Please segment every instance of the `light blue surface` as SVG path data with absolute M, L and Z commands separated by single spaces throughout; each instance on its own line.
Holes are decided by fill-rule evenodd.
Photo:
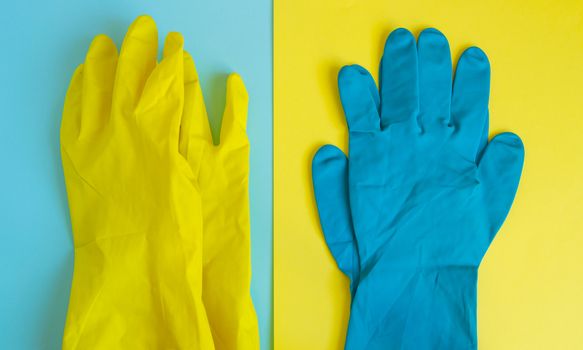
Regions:
M 243 77 L 250 95 L 248 130 L 251 144 L 251 177 L 250 182 L 253 270 L 252 295 L 259 319 L 262 349 L 271 349 L 272 339 L 272 70 L 272 6 L 269 0 L 238 1 L 234 0 L 178 1 L 143 2 L 139 1 L 62 1 L 4 2 L 0 17 L 0 33 L 2 52 L 0 60 L 0 161 L 0 349 L 20 350 L 55 349 L 60 348 L 66 313 L 73 266 L 73 250 L 66 196 L 60 158 L 58 133 L 65 92 L 75 67 L 82 62 L 93 36 L 102 32 L 113 38 L 119 46 L 130 23 L 140 14 L 150 14 L 157 22 L 161 38 L 169 31 L 179 31 L 185 36 L 185 47 L 194 57 L 202 83 L 209 114 L 216 119 L 223 113 L 226 75 L 234 70 Z
M 454 82 L 449 46 L 445 36 L 433 28 L 424 30 L 417 41 L 409 31 L 397 28 L 387 39 L 381 64 L 379 89 L 368 71 L 359 66 L 345 66 L 339 73 L 339 91 L 349 130 L 349 151 L 348 158 L 336 147 L 329 145 L 322 147 L 313 158 L 314 189 L 322 227 L 327 244 L 339 267 L 351 280 L 352 304 L 345 349 L 469 350 L 477 348 L 476 297 L 478 266 L 510 209 L 519 183 L 525 150 L 519 137 L 511 133 L 501 133 L 488 142 L 488 110 L 490 67 L 486 53 L 475 47 L 465 50 L 458 61 Z

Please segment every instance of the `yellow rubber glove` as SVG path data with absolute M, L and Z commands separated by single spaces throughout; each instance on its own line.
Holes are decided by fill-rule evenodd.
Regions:
M 204 239 L 203 258 L 203 299 L 213 334 L 216 349 L 222 350 L 251 349 L 259 349 L 259 337 L 257 320 L 250 294 L 251 266 L 250 259 L 250 232 L 248 187 L 249 165 L 249 144 L 246 132 L 248 97 L 243 81 L 237 74 L 230 74 L 227 83 L 226 106 L 223 118 L 219 144 L 214 145 L 200 86 L 194 63 L 190 55 L 185 54 L 184 70 L 185 74 L 185 105 L 181 133 L 180 151 L 188 160 L 198 179 L 203 201 L 203 235 Z M 207 145 L 203 159 L 200 163 L 198 152 L 190 152 L 191 144 L 197 144 L 201 141 Z
M 61 130 L 61 150 L 74 235 L 75 261 L 73 282 L 63 343 L 65 349 L 213 349 L 212 337 L 202 300 L 202 216 L 201 199 L 191 167 L 179 152 L 179 138 L 184 99 L 183 38 L 177 33 L 169 34 L 166 41 L 163 61 L 157 65 L 157 32 L 155 24 L 150 17 L 140 17 L 132 24 L 126 36 L 118 59 L 115 44 L 105 36 L 96 37 L 89 50 L 85 63 L 76 70 L 66 97 Z M 190 146 L 192 157 L 191 164 L 197 163 L 194 154 L 203 154 L 193 141 Z

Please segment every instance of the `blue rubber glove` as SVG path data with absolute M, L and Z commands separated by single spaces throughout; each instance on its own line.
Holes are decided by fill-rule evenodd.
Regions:
M 380 94 L 371 75 L 361 66 L 346 66 L 339 72 L 339 91 L 349 130 L 349 158 L 336 147 L 329 145 L 322 147 L 313 158 L 313 176 L 315 195 L 325 239 L 340 269 L 350 277 L 353 297 L 345 349 L 475 349 L 477 345 L 476 324 L 476 295 L 478 266 L 511 207 L 520 178 L 524 156 L 523 144 L 517 134 L 501 133 L 488 142 L 488 107 L 490 72 L 489 62 L 483 51 L 474 47 L 467 49 L 459 59 L 453 84 L 450 51 L 446 38 L 435 29 L 423 30 L 416 44 L 414 36 L 404 28 L 392 32 L 386 43 L 380 71 Z

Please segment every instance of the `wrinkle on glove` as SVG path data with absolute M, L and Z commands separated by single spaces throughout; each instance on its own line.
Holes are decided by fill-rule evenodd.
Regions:
M 380 90 L 367 70 L 359 66 L 346 66 L 339 72 L 339 91 L 349 130 L 349 153 L 347 158 L 338 148 L 328 145 L 321 148 L 312 160 L 314 189 L 325 239 L 340 268 L 356 285 L 352 287 L 353 298 L 345 349 L 477 349 L 476 314 L 476 291 L 478 266 L 510 209 L 519 183 L 524 157 L 524 146 L 517 134 L 501 133 L 488 142 L 488 110 L 490 67 L 485 53 L 476 47 L 468 48 L 460 57 L 453 80 L 449 45 L 443 34 L 433 28 L 424 30 L 417 41 L 409 31 L 397 28 L 387 39 L 380 69 Z
M 142 15 L 129 28 L 119 55 L 113 41 L 104 35 L 97 36 L 92 43 L 84 63 L 75 72 L 66 97 L 61 128 L 61 150 L 72 223 L 75 249 L 75 263 L 73 281 L 63 342 L 63 349 L 214 349 L 212 337 L 202 299 L 202 260 L 203 254 L 201 197 L 190 165 L 179 152 L 179 133 L 184 101 L 183 40 L 179 33 L 170 33 L 166 40 L 163 60 L 158 64 L 156 59 L 158 37 L 154 20 Z

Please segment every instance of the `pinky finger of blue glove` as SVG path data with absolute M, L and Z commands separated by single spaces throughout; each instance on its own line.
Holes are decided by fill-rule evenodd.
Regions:
M 312 174 L 315 197 L 323 233 L 328 247 L 340 270 L 350 278 L 351 295 L 354 296 L 359 277 L 360 266 L 349 203 L 348 180 L 348 160 L 344 153 L 336 147 L 331 145 L 325 145 L 318 150 L 312 161 Z
M 482 193 L 486 200 L 490 204 L 487 208 L 490 226 L 490 241 L 492 240 L 504 221 L 509 211 L 514 199 L 518 186 L 522 171 L 524 160 L 524 147 L 520 138 L 515 134 L 507 132 L 496 135 L 488 144 L 478 166 L 478 175 L 480 183 L 483 187 Z

